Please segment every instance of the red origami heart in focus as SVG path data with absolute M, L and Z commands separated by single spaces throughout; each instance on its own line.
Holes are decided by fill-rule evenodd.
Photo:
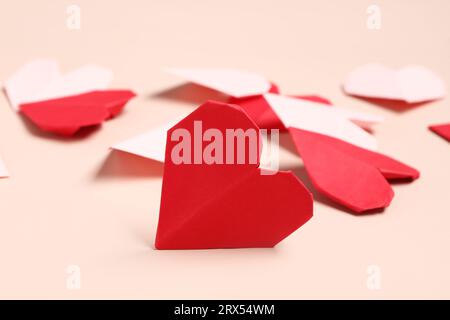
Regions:
M 257 130 L 258 146 L 260 142 L 259 129 L 240 107 L 216 102 L 206 102 L 168 131 L 167 140 L 160 213 L 155 245 L 156 249 L 196 249 L 219 248 L 272 247 L 300 227 L 312 217 L 313 204 L 311 195 L 301 182 L 290 172 L 278 172 L 272 175 L 262 175 L 259 167 L 259 152 L 257 164 L 232 164 L 175 164 L 172 160 L 171 153 L 178 142 L 171 141 L 171 136 L 174 131 L 181 128 L 185 129 L 194 137 L 194 121 L 201 121 L 205 131 L 211 128 L 218 129 L 225 137 L 227 129 Z M 208 144 L 202 141 L 202 149 Z
M 103 91 L 96 91 L 54 99 L 22 104 L 20 106 L 21 113 L 29 119 L 42 130 L 65 136 L 70 136 L 74 134 L 83 127 L 98 125 L 120 113 L 127 102 L 136 95 L 131 90 L 105 90 Z

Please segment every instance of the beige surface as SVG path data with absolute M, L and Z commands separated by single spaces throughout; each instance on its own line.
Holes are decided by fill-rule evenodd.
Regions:
M 114 69 L 114 87 L 131 87 L 141 94 L 131 103 L 124 114 L 83 139 L 70 141 L 49 138 L 36 132 L 11 111 L 4 96 L 0 100 L 0 152 L 12 176 L 0 182 L 0 298 L 450 298 L 450 187 L 450 144 L 426 130 L 428 124 L 450 121 L 450 107 L 447 99 L 401 113 L 382 108 L 345 96 L 340 90 L 340 82 L 353 67 L 373 60 L 396 66 L 417 62 L 437 71 L 450 86 L 450 34 L 450 1 L 379 1 L 383 18 L 380 32 L 366 29 L 366 11 L 369 1 L 90 1 L 78 1 L 82 11 L 82 25 L 79 31 L 69 31 L 65 25 L 67 1 L 0 1 L 0 80 L 4 79 L 23 63 L 38 57 L 58 58 L 65 71 L 91 61 Z M 155 251 L 152 247 L 156 229 L 161 183 L 161 167 L 143 159 L 110 153 L 108 146 L 159 124 L 196 104 L 174 100 L 157 93 L 181 83 L 160 71 L 162 67 L 237 67 L 265 74 L 289 93 L 319 93 L 337 103 L 386 116 L 386 120 L 375 132 L 383 151 L 420 169 L 423 177 L 414 183 L 394 186 L 396 196 L 391 206 L 382 214 L 364 217 L 356 217 L 320 202 L 315 204 L 315 218 L 273 250 Z M 66 290 L 66 267 L 72 263 L 81 267 L 81 290 Z M 369 290 L 366 285 L 367 267 L 373 264 L 381 267 L 381 290 Z M 286 152 L 285 160 L 299 168 L 300 160 Z

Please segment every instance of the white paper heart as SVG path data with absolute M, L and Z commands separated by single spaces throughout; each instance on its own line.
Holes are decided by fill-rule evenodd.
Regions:
M 369 64 L 360 67 L 351 72 L 343 84 L 343 90 L 348 94 L 363 97 L 396 100 L 401 100 L 410 103 L 418 103 L 443 98 L 446 94 L 446 89 L 444 84 L 440 77 L 430 70 L 422 66 L 408 66 L 397 70 L 378 64 Z

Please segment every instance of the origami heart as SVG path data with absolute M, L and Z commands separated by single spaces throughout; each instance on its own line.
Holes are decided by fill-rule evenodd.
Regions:
M 5 91 L 12 107 L 18 112 L 19 104 L 42 101 L 74 95 L 93 91 L 106 89 L 112 80 L 113 76 L 111 71 L 102 67 L 94 65 L 87 65 L 63 75 L 60 70 L 57 61 L 46 59 L 40 59 L 29 62 L 17 70 L 5 83 Z
M 386 179 L 415 179 L 419 177 L 418 171 L 396 160 L 381 154 L 361 148 L 332 137 L 295 128 L 289 128 L 293 141 L 304 163 L 307 172 L 316 189 L 331 199 L 358 213 L 384 208 L 389 205 L 394 195 L 393 191 Z
M 60 72 L 57 61 L 41 59 L 32 61 L 18 69 L 5 83 L 5 92 L 13 109 L 20 112 L 42 130 L 65 136 L 74 135 L 80 128 L 100 124 L 104 121 L 120 113 L 125 105 L 135 94 L 129 90 L 105 90 L 108 86 L 112 79 L 112 72 L 107 69 L 93 65 L 86 65 L 64 75 Z
M 429 129 L 443 138 L 450 142 L 450 122 L 449 124 L 445 124 L 435 125 L 429 126 Z
M 172 156 L 180 142 L 172 141 L 174 135 L 181 130 L 195 136 L 195 126 L 200 120 L 205 134 L 210 128 L 226 137 L 228 130 L 248 132 L 256 131 L 256 144 L 260 145 L 259 129 L 238 106 L 208 101 L 168 131 L 160 212 L 155 245 L 156 249 L 194 249 L 260 247 L 272 247 L 308 221 L 312 216 L 312 196 L 299 180 L 290 172 L 278 172 L 271 175 L 261 175 L 261 171 L 258 167 L 260 154 L 258 150 L 256 162 L 252 164 L 248 159 L 244 164 L 237 164 L 238 145 L 230 146 L 234 153 L 232 164 L 176 164 Z M 209 144 L 203 140 L 200 144 L 203 150 L 207 150 Z M 250 150 L 250 139 L 244 144 Z
M 20 105 L 20 109 L 21 113 L 32 121 L 37 126 L 44 131 L 51 132 L 61 135 L 68 136 L 72 135 L 81 128 L 100 124 L 104 121 L 113 117 L 120 113 L 126 103 L 136 95 L 130 90 L 106 90 L 104 91 L 95 91 L 88 93 L 61 98 L 30 103 Z
M 386 179 L 416 179 L 419 175 L 418 171 L 398 161 L 374 151 L 376 147 L 376 141 L 373 136 L 351 122 L 342 111 L 307 101 L 270 94 L 263 95 L 286 127 L 287 127 L 300 156 L 304 162 L 305 168 L 316 189 L 331 199 L 358 213 L 387 207 L 392 199 L 393 192 Z
M 369 98 L 377 98 L 395 100 L 402 100 L 408 103 L 418 103 L 442 98 L 446 95 L 446 91 L 444 83 L 437 75 L 427 68 L 420 66 L 409 66 L 396 70 L 384 66 L 379 64 L 370 64 L 359 67 L 349 74 L 343 85 L 343 89 L 347 94 Z

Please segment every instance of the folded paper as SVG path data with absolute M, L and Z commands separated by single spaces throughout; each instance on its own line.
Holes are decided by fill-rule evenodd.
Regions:
M 21 104 L 21 112 L 37 126 L 44 131 L 55 133 L 64 136 L 71 136 L 82 128 L 97 125 L 115 116 L 121 112 L 127 102 L 136 95 L 130 90 L 106 90 L 104 91 L 94 91 L 87 93 L 61 98 L 30 103 Z
M 102 67 L 94 65 L 87 65 L 63 75 L 60 71 L 57 61 L 48 59 L 39 59 L 30 62 L 18 69 L 4 84 L 4 89 L 12 107 L 18 112 L 20 104 L 52 99 L 84 93 L 91 91 L 107 89 L 112 80 L 113 76 L 111 71 Z
M 376 149 L 376 142 L 375 138 L 352 122 L 348 120 L 349 111 L 335 107 L 331 108 L 321 102 L 325 101 L 319 97 L 308 97 L 307 101 L 296 98 L 292 98 L 270 94 L 258 97 L 261 101 L 269 106 L 269 110 L 274 114 L 274 119 L 280 123 L 280 127 L 285 128 L 285 124 L 289 127 L 291 124 L 304 129 L 322 133 L 327 133 L 338 138 L 340 138 L 369 149 Z M 167 130 L 180 120 L 181 118 L 174 120 L 112 146 L 113 149 L 130 153 L 160 162 L 164 162 L 166 139 Z M 368 122 L 375 119 L 371 117 L 364 119 L 364 115 L 356 115 L 362 120 Z M 248 116 L 257 123 L 254 118 L 255 114 L 251 114 L 246 109 L 241 106 Z M 282 118 L 286 123 L 281 122 Z M 307 125 L 302 127 L 302 123 Z
M 100 124 L 104 121 L 118 115 L 125 105 L 135 94 L 129 90 L 107 90 L 113 76 L 111 71 L 102 67 L 94 65 L 87 65 L 63 75 L 59 69 L 58 63 L 53 60 L 39 59 L 31 62 L 21 67 L 6 81 L 4 86 L 5 92 L 13 109 L 20 112 L 42 130 L 65 136 L 73 135 L 81 128 Z
M 361 213 L 387 207 L 390 203 L 394 195 L 393 191 L 387 180 L 404 179 L 415 179 L 419 177 L 418 171 L 396 160 L 386 156 L 348 143 L 332 137 L 295 128 L 289 128 L 293 141 L 304 163 L 307 172 L 313 184 L 317 190 L 332 200 L 350 209 L 356 213 Z
M 270 94 L 265 94 L 265 99 L 289 131 L 300 156 L 304 162 L 305 168 L 313 184 L 317 190 L 332 200 L 348 208 L 356 213 L 366 212 L 387 207 L 395 194 L 387 180 L 401 179 L 412 180 L 419 177 L 419 172 L 415 169 L 387 156 L 373 151 L 376 147 L 376 141 L 373 136 L 353 123 L 337 108 L 331 108 L 324 105 L 318 106 L 313 102 Z
M 293 127 L 301 129 L 331 136 L 370 150 L 375 150 L 377 147 L 376 139 L 370 134 L 352 122 L 336 107 L 330 107 L 323 104 L 310 101 L 273 94 L 265 94 L 264 98 L 281 121 L 286 128 Z
M 356 69 L 349 74 L 343 84 L 343 89 L 346 94 L 367 98 L 372 98 L 404 101 L 408 103 L 419 103 L 443 98 L 446 94 L 446 88 L 441 78 L 432 71 L 422 66 L 413 65 L 398 69 L 393 69 L 380 64 L 367 64 Z
M 261 175 L 259 164 L 259 155 L 256 163 L 232 164 L 176 164 L 171 157 L 178 143 L 169 137 L 178 129 L 186 130 L 194 137 L 194 122 L 201 121 L 204 130 L 213 129 L 226 136 L 226 129 L 260 130 L 240 107 L 216 102 L 207 102 L 168 131 L 165 158 L 160 212 L 155 245 L 156 249 L 196 249 L 262 247 L 273 247 L 309 220 L 312 216 L 313 207 L 311 194 L 291 172 L 278 172 L 273 175 Z M 258 146 L 260 137 L 258 133 Z
M 438 135 L 450 142 L 450 123 L 445 124 L 433 125 L 429 126 L 429 129 Z
M 374 152 L 376 148 L 376 141 L 374 137 L 349 120 L 347 115 L 340 109 L 335 107 L 319 106 L 313 102 L 290 98 L 267 93 L 264 97 L 288 130 L 300 156 L 304 162 L 305 168 L 315 188 L 325 196 L 357 213 L 369 212 L 387 207 L 395 194 L 387 180 L 401 179 L 412 180 L 419 177 L 419 172 L 415 169 L 380 153 Z
M 377 145 L 374 137 L 351 121 L 341 109 L 310 101 L 273 94 L 266 94 L 262 97 L 280 120 L 283 127 L 288 128 L 298 151 L 304 162 L 307 171 L 315 187 L 327 197 L 357 213 L 383 208 L 389 205 L 394 193 L 387 180 L 413 180 L 419 177 L 419 173 L 416 169 L 380 153 L 375 152 Z M 174 122 L 154 128 L 148 132 L 115 145 L 113 149 L 120 150 L 162 162 L 164 158 L 167 132 Z
M 388 180 L 413 180 L 419 178 L 419 173 L 416 169 L 375 151 L 377 147 L 376 138 L 365 130 L 373 124 L 382 121 L 381 117 L 351 111 L 345 108 L 331 105 L 330 101 L 319 96 L 282 96 L 277 85 L 271 83 L 266 93 L 241 97 L 230 97 L 228 101 L 239 106 L 257 125 L 264 128 L 288 130 L 304 163 L 313 184 L 317 190 L 332 200 L 358 213 L 384 208 L 389 205 L 394 195 Z M 146 133 L 117 144 L 113 148 L 162 162 L 166 149 L 166 134 L 171 125 L 163 125 Z M 219 86 L 209 85 L 209 87 L 219 90 Z M 207 85 L 209 81 L 205 80 L 201 85 Z

